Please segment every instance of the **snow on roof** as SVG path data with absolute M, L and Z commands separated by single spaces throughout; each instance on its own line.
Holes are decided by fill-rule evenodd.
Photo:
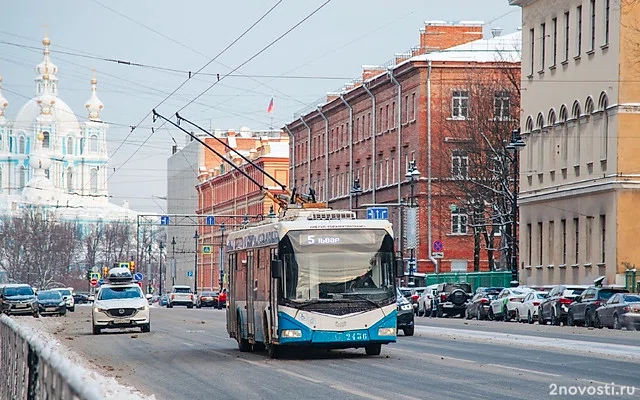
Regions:
M 522 38 L 522 32 L 518 31 L 513 33 L 486 39 L 481 39 L 447 49 L 442 51 L 424 54 L 413 57 L 406 61 L 455 61 L 478 62 L 518 62 L 521 60 Z
M 264 155 L 270 157 L 285 158 L 289 157 L 289 142 L 269 142 L 270 153 Z

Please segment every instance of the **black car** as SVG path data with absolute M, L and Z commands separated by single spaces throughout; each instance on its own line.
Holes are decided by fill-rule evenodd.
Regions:
M 542 301 L 538 308 L 538 321 L 540 325 L 545 325 L 549 319 L 552 325 L 560 325 L 560 323 L 567 323 L 568 313 L 569 307 L 582 293 L 589 286 L 581 285 L 556 285 L 551 290 L 547 298 Z
M 405 336 L 414 336 L 414 313 L 412 304 L 404 297 L 399 290 L 397 293 L 397 329 L 402 330 Z
M 90 296 L 86 293 L 74 293 L 73 296 L 75 305 L 76 304 L 85 304 L 89 302 L 88 300 L 88 296 Z
M 491 301 L 496 299 L 500 292 L 504 288 L 499 288 L 478 288 L 475 294 L 471 300 L 467 305 L 465 311 L 465 318 L 468 319 L 475 318 L 479 320 L 487 319 Z
M 594 286 L 586 289 L 569 307 L 568 311 L 567 324 L 571 326 L 584 324 L 585 326 L 590 327 L 594 325 L 595 314 L 595 310 L 606 303 L 615 293 L 626 293 L 630 292 L 626 288 L 620 287 L 598 287 Z
M 469 283 L 443 283 L 438 286 L 436 299 L 437 305 L 437 315 L 438 317 L 458 315 L 464 315 L 468 301 L 472 298 L 473 294 L 471 286 Z
M 31 286 L 24 284 L 7 284 L 0 289 L 0 311 L 8 315 L 32 315 L 36 318 L 39 318 L 38 303 L 34 290 Z
M 216 291 L 204 291 L 199 294 L 199 296 L 196 301 L 196 307 L 199 308 L 203 307 L 207 307 L 218 308 L 218 303 L 219 293 Z
M 39 313 L 42 315 L 57 315 L 61 316 L 66 315 L 67 310 L 66 303 L 63 298 L 61 292 L 54 290 L 46 290 L 44 291 L 39 291 L 37 294 L 38 303 L 39 307 Z
M 640 330 L 640 295 L 636 294 L 618 293 L 610 297 L 607 303 L 597 309 L 594 319 L 594 327 L 601 328 L 604 326 L 614 329 L 621 329 L 623 326 L 630 330 L 634 328 Z

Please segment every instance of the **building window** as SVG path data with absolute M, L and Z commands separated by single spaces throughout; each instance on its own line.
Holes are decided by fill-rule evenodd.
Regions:
M 526 230 L 527 244 L 527 265 L 532 265 L 532 225 L 527 223 L 526 227 L 527 231 Z
M 389 159 L 386 159 L 385 162 L 385 176 L 386 174 L 385 183 L 387 185 L 389 185 L 390 172 L 389 167 Z
M 454 234 L 467 234 L 467 229 L 468 217 L 464 209 L 457 209 L 451 213 L 452 220 L 451 231 Z
M 590 26 L 591 32 L 590 51 L 593 51 L 595 49 L 596 35 L 596 13 L 595 0 L 590 0 Z
M 4 144 L 2 132 L 0 132 L 0 151 L 4 150 Z
M 73 139 L 72 137 L 68 137 L 66 143 L 66 154 L 73 154 L 73 143 L 74 145 Z
M 564 13 L 565 37 L 565 53 L 564 62 L 568 62 L 569 57 L 570 31 L 570 15 L 569 11 L 568 11 Z
M 587 216 L 586 223 L 586 229 L 585 252 L 585 263 L 591 263 L 592 257 L 592 236 L 593 224 L 594 216 Z
M 576 10 L 577 16 L 577 35 L 576 52 L 576 56 L 580 56 L 581 52 L 582 36 L 582 6 L 580 5 L 581 6 L 577 6 Z
M 536 265 L 542 265 L 543 261 L 543 223 L 539 221 L 538 226 L 538 264 Z
M 609 43 L 610 27 L 610 0 L 605 0 L 605 11 L 604 32 L 604 45 L 608 45 Z
M 452 155 L 452 177 L 459 179 L 466 179 L 468 176 L 468 161 L 469 163 L 468 155 L 464 152 L 454 151 Z
M 530 52 L 531 56 L 530 63 L 530 71 L 529 75 L 532 76 L 534 72 L 534 65 L 535 37 L 535 32 L 533 28 L 531 28 L 529 32 L 530 40 Z
M 468 91 L 453 91 L 452 102 L 452 114 L 453 118 L 460 119 L 466 119 L 468 116 L 468 107 L 469 95 Z
M 600 97 L 599 104 L 599 109 L 602 113 L 602 118 L 601 149 L 600 160 L 607 160 L 608 146 L 608 130 L 609 124 L 607 107 L 608 109 L 608 99 L 605 93 L 602 93 Z
M 385 125 L 384 130 L 387 131 L 388 131 L 390 127 L 389 109 L 389 105 L 388 103 L 385 107 Z
M 556 67 L 557 59 L 557 18 L 553 18 L 552 21 L 552 31 L 553 36 L 552 43 L 552 52 L 553 50 L 552 59 L 552 66 Z
M 25 154 L 26 152 L 26 140 L 24 136 L 22 135 L 20 135 L 18 141 L 18 154 Z
M 605 263 L 606 257 L 606 215 L 600 215 L 601 241 L 601 249 L 600 261 L 601 263 Z
M 416 118 L 416 110 L 417 106 L 416 99 L 416 93 L 413 93 L 412 96 L 412 120 L 415 120 Z
M 548 251 L 547 249 L 548 254 L 549 264 L 552 264 L 554 259 L 554 243 L 555 245 L 554 239 L 555 233 L 554 229 L 555 224 L 554 221 L 549 221 L 548 226 L 548 236 L 547 240 L 548 246 Z
M 73 181 L 73 171 L 71 167 L 68 167 L 67 170 L 66 175 L 67 191 L 71 193 L 71 191 L 72 193 L 74 188 Z
M 545 67 L 546 53 L 546 24 L 544 23 L 540 25 L 541 33 L 541 63 L 540 70 L 543 71 Z
M 510 116 L 510 92 L 506 91 L 497 91 L 494 95 L 494 115 L 495 119 L 500 120 L 509 120 Z
M 573 219 L 574 227 L 574 243 L 575 247 L 574 260 L 574 264 L 578 264 L 579 258 L 579 218 L 575 218 Z
M 48 131 L 44 131 L 43 134 L 43 140 L 42 147 L 47 149 L 50 148 L 50 134 Z
M 24 187 L 26 183 L 26 170 L 25 166 L 21 165 L 19 171 L 19 183 L 20 189 L 24 188 Z
M 0 167 L 0 193 L 4 192 L 3 191 L 3 173 L 1 165 Z
M 89 141 L 89 152 L 92 153 L 97 153 L 98 151 L 98 139 L 97 135 L 91 135 Z
M 566 228 L 567 228 L 565 219 L 561 219 L 561 227 L 562 235 L 561 239 L 562 243 L 561 242 L 562 252 L 562 264 L 566 266 L 567 248 L 567 233 Z

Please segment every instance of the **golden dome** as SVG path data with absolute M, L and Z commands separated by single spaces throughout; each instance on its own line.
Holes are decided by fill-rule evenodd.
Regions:
M 43 132 L 39 132 L 37 136 L 37 138 L 39 141 L 43 141 L 44 140 L 44 136 Z
M 97 80 L 94 76 L 91 80 L 91 84 L 94 85 L 96 85 L 97 84 Z
M 42 44 L 45 46 L 49 46 L 51 42 L 49 38 L 47 37 L 46 37 L 42 40 Z
M 49 75 L 48 74 L 44 74 L 43 76 L 43 80 L 47 80 L 49 79 Z

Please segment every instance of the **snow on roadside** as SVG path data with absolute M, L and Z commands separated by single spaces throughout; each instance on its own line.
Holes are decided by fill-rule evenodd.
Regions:
M 137 389 L 119 384 L 115 378 L 102 375 L 97 371 L 81 356 L 58 341 L 51 333 L 61 327 L 63 320 L 58 318 L 18 318 L 12 319 L 3 315 L 3 318 L 10 320 L 9 325 L 17 325 L 18 329 L 22 329 L 23 333 L 39 347 L 43 354 L 51 359 L 56 368 L 63 371 L 72 380 L 79 383 L 84 388 L 93 388 L 97 390 L 88 390 L 89 398 L 98 398 L 108 400 L 156 400 L 154 395 L 148 396 L 141 393 Z

